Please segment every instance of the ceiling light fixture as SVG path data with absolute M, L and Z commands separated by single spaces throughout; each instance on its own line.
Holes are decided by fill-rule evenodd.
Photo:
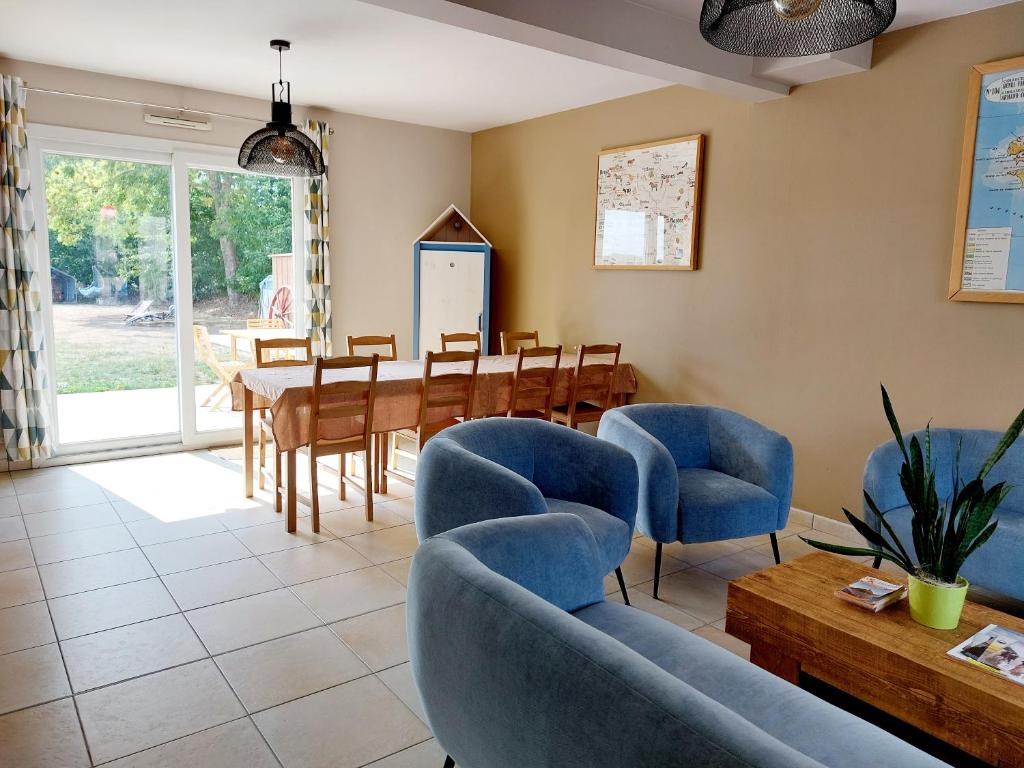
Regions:
M 290 81 L 283 81 L 282 52 L 291 49 L 288 40 L 270 40 L 270 47 L 279 53 L 279 80 L 272 85 L 271 121 L 244 140 L 239 152 L 238 163 L 242 169 L 270 175 L 304 177 L 321 175 L 325 172 L 322 154 L 312 139 L 302 132 L 293 124 L 290 97 Z
M 892 23 L 896 12 L 896 0 L 704 0 L 699 27 L 704 38 L 715 47 L 736 54 L 763 57 L 795 57 L 821 54 L 852 47 L 878 36 Z

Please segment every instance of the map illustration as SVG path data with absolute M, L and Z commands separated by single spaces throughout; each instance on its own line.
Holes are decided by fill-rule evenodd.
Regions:
M 963 265 L 962 289 L 1024 291 L 1024 68 L 989 74 L 982 77 Z
M 701 135 L 682 140 L 650 146 L 609 151 L 600 155 L 598 171 L 595 266 L 667 266 L 692 269 L 695 265 L 694 250 L 700 177 Z

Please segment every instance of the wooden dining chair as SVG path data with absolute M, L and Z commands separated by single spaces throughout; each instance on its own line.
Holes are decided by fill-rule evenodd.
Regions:
M 207 326 L 194 324 L 193 329 L 197 360 L 205 364 L 214 374 L 217 378 L 217 385 L 200 405 L 208 408 L 217 409 L 225 398 L 230 397 L 230 385 L 234 377 L 240 370 L 251 367 L 251 363 L 236 361 L 223 361 L 218 359 L 214 350 Z
M 539 347 L 539 332 L 535 330 L 531 332 L 519 331 L 504 331 L 500 332 L 500 346 L 502 355 L 508 355 L 515 354 L 517 348 L 528 346 L 525 342 L 532 342 L 532 347 Z
M 387 354 L 379 353 L 379 358 L 381 362 L 398 360 L 397 346 L 395 333 L 388 336 L 376 336 L 372 335 L 347 337 L 348 355 L 355 355 L 360 354 L 360 349 L 368 349 L 364 354 L 372 353 L 374 347 L 385 347 L 389 350 Z M 377 471 L 374 483 L 377 493 L 387 494 L 387 475 L 382 471 L 386 462 L 390 441 L 390 432 L 374 434 L 375 445 L 374 450 Z M 359 454 L 350 454 L 355 458 Z M 364 465 L 364 475 L 366 470 Z
M 479 331 L 475 332 L 441 334 L 441 340 L 442 352 L 446 352 L 451 351 L 447 348 L 450 344 L 463 343 L 471 343 L 475 345 L 475 349 L 478 353 L 482 350 L 481 343 L 481 335 Z
M 284 338 L 286 339 L 254 339 L 256 368 L 265 368 L 303 366 L 312 364 L 311 342 L 309 338 L 303 339 Z M 282 512 L 282 493 L 285 488 L 282 475 L 282 453 L 274 440 L 274 473 L 272 478 L 266 473 L 266 446 L 268 438 L 273 441 L 273 427 L 272 418 L 264 407 L 259 412 L 258 457 L 259 466 L 258 477 L 258 487 L 263 490 L 266 479 L 273 479 L 276 512 Z M 294 483 L 296 479 L 289 477 L 287 482 Z
M 552 412 L 552 420 L 575 429 L 582 423 L 598 421 L 603 413 L 613 407 L 613 384 L 621 349 L 621 343 L 596 345 L 580 345 L 570 388 L 569 400 L 566 406 L 556 406 Z M 601 358 L 600 362 L 587 362 L 589 358 Z M 608 363 L 608 356 L 613 358 Z
M 312 532 L 319 532 L 319 511 L 317 473 L 317 458 L 335 455 L 339 456 L 339 499 L 345 499 L 347 483 L 351 483 L 363 492 L 366 503 L 365 520 L 373 521 L 373 479 L 374 471 L 372 426 L 379 360 L 379 354 L 368 356 L 351 356 L 315 359 L 314 381 L 309 420 L 309 436 L 310 500 Z M 368 469 L 362 484 L 345 473 L 345 456 L 353 452 L 363 452 L 365 465 Z M 368 378 L 323 383 L 324 370 L 343 370 L 357 368 L 368 368 Z M 352 427 L 340 434 L 327 423 L 343 418 Z
M 529 418 L 538 418 L 550 421 L 552 417 L 553 404 L 559 369 L 562 347 L 560 345 L 553 347 L 518 348 L 517 360 L 508 412 L 508 417 Z M 541 364 L 524 367 L 524 360 L 537 360 L 547 358 L 551 363 L 547 365 Z
M 418 426 L 414 429 L 399 430 L 394 433 L 388 464 L 384 468 L 384 473 L 410 484 L 415 484 L 415 474 L 398 466 L 398 459 L 403 458 L 414 465 L 425 443 L 434 435 L 446 428 L 462 421 L 471 419 L 480 356 L 478 351 L 447 351 L 438 353 L 427 352 L 424 366 Z M 469 372 L 451 369 L 451 365 L 471 363 Z M 409 449 L 401 448 L 400 439 L 411 445 Z M 437 416 L 438 409 L 443 409 L 443 415 Z

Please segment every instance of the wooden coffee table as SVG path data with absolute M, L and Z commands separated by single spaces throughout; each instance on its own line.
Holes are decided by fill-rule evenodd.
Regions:
M 750 661 L 796 684 L 802 672 L 816 678 L 995 766 L 1024 768 L 1024 687 L 947 656 L 947 651 L 992 622 L 1024 632 L 1024 621 L 998 611 L 967 602 L 957 631 L 931 630 L 911 620 L 905 599 L 876 614 L 837 599 L 833 593 L 838 588 L 874 572 L 871 568 L 828 553 L 814 553 L 733 581 L 729 584 L 726 631 L 751 645 Z M 884 574 L 886 580 L 906 582 L 896 575 Z

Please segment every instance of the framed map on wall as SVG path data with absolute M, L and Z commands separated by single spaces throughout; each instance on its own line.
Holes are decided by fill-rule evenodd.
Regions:
M 594 259 L 595 269 L 639 269 L 694 270 L 698 267 L 697 250 L 704 135 L 696 135 L 600 151 L 598 159 Z
M 949 291 L 952 300 L 1024 303 L 1024 56 L 1012 59 L 977 65 L 972 68 L 969 89 Z

